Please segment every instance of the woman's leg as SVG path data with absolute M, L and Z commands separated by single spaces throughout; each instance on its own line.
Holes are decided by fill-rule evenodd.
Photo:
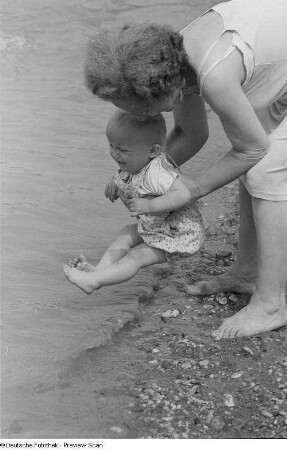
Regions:
M 218 330 L 212 333 L 216 339 L 249 336 L 268 331 L 284 326 L 287 322 L 286 302 L 285 299 L 287 276 L 287 201 L 269 201 L 257 198 L 253 198 L 253 208 L 257 234 L 258 260 L 258 267 L 256 283 L 256 289 L 252 297 L 248 306 L 244 308 L 229 319 L 225 320 Z
M 256 233 L 252 210 L 252 198 L 240 180 L 239 196 L 240 202 L 240 217 L 239 240 L 237 259 L 234 265 L 230 271 L 222 275 L 215 277 L 210 280 L 200 282 L 186 286 L 186 291 L 192 295 L 206 295 L 222 292 L 253 293 L 255 286 L 255 281 L 257 266 L 257 254 Z
M 98 270 L 87 272 L 65 265 L 64 265 L 63 269 L 67 279 L 88 294 L 89 294 L 103 286 L 116 284 L 124 282 L 132 278 L 141 268 L 155 264 L 166 262 L 165 252 L 161 250 L 147 246 L 146 244 L 140 244 L 133 248 L 122 258 L 113 264 L 100 270 Z
M 118 234 L 114 240 L 105 252 L 98 264 L 94 266 L 89 263 L 84 255 L 82 254 L 69 263 L 69 267 L 74 267 L 84 271 L 89 272 L 95 270 L 99 270 L 104 268 L 116 262 L 128 253 L 130 249 L 138 245 L 143 242 L 142 238 L 138 235 L 137 230 L 137 224 L 132 224 L 124 227 L 120 230 Z

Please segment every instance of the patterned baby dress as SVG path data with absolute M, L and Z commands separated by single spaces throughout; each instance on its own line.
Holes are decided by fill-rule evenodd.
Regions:
M 174 211 L 149 214 L 143 214 L 138 217 L 138 232 L 144 241 L 148 246 L 164 250 L 167 254 L 179 253 L 192 254 L 199 250 L 204 240 L 204 228 L 201 215 L 196 204 L 192 203 Z M 114 177 L 114 182 L 127 198 L 140 197 L 159 196 L 165 194 L 170 188 L 174 181 L 178 176 L 177 172 L 171 164 L 167 161 L 165 154 L 160 154 L 158 157 L 154 158 L 137 174 L 133 174 L 119 170 Z

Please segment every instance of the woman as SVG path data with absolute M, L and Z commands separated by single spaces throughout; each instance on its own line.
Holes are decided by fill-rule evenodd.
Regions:
M 102 32 L 91 41 L 87 55 L 85 70 L 86 85 L 95 94 L 118 107 L 143 118 L 156 115 L 160 112 L 172 110 L 174 115 L 174 127 L 167 140 L 167 151 L 179 165 L 184 163 L 202 148 L 208 137 L 208 130 L 203 98 L 219 116 L 232 148 L 220 161 L 195 178 L 183 177 L 195 201 L 240 177 L 240 225 L 238 258 L 230 272 L 214 279 L 187 287 L 188 292 L 195 295 L 204 295 L 221 291 L 234 291 L 252 294 L 249 305 L 224 322 L 213 334 L 216 339 L 249 336 L 278 328 L 287 323 L 285 295 L 287 276 L 287 30 L 287 0 L 236 0 L 213 7 L 179 33 L 166 26 L 152 25 L 125 27 L 118 33 Z

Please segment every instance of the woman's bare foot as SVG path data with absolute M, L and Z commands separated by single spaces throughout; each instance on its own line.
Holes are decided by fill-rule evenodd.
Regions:
M 63 270 L 67 279 L 73 284 L 77 286 L 87 294 L 90 294 L 101 287 L 99 283 L 94 279 L 95 277 L 95 273 L 88 272 L 88 273 L 84 271 L 77 268 L 71 267 L 67 264 L 66 264 L 64 265 L 63 266 Z
M 223 274 L 206 281 L 202 281 L 191 285 L 186 285 L 185 288 L 186 292 L 192 295 L 206 295 L 215 294 L 221 292 L 232 292 L 248 294 L 252 294 L 255 290 L 255 286 L 252 282 L 248 281 L 243 277 L 234 274 L 230 272 Z
M 253 298 L 248 305 L 231 317 L 225 320 L 217 330 L 211 333 L 216 340 L 255 335 L 261 333 L 277 329 L 287 324 L 287 314 L 285 300 L 285 298 L 280 307 L 271 306 L 267 308 L 263 303 L 257 300 Z
M 69 261 L 68 265 L 72 268 L 76 268 L 83 271 L 88 272 L 90 272 L 96 270 L 96 267 L 89 263 L 88 262 L 85 256 L 86 255 L 80 254 L 79 257 L 75 258 L 74 259 Z

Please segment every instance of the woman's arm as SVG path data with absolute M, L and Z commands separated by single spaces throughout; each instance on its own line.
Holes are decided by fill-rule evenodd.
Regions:
M 221 160 L 203 173 L 196 176 L 191 179 L 184 175 L 182 179 L 190 190 L 193 199 L 195 200 L 206 195 L 238 178 L 247 171 L 254 165 L 261 160 L 268 150 L 269 144 L 269 140 L 267 135 L 257 117 L 253 108 L 242 89 L 236 75 L 231 70 L 227 71 L 223 64 L 213 70 L 208 76 L 205 82 L 203 91 L 204 97 L 214 111 L 218 114 L 227 136 L 232 143 L 233 147 Z
M 152 199 L 140 198 L 134 198 L 128 201 L 129 208 L 131 212 L 131 216 L 137 216 L 141 214 L 153 213 L 157 213 L 167 211 L 172 211 L 178 209 L 188 203 L 191 199 L 191 194 L 189 190 L 181 180 L 181 179 L 177 177 L 172 184 L 169 190 L 164 194 L 159 196 Z
M 166 151 L 179 166 L 184 163 L 197 153 L 204 145 L 208 138 L 208 127 L 204 102 L 202 98 L 195 94 L 185 94 L 182 100 L 179 99 L 173 111 L 174 121 L 174 127 L 167 137 Z

